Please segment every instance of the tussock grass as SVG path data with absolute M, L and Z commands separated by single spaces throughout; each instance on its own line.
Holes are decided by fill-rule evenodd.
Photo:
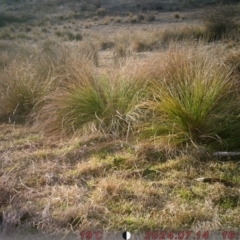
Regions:
M 218 149 L 239 149 L 237 134 L 236 134 L 239 124 L 238 116 L 239 112 L 238 103 L 238 90 L 234 87 L 234 83 L 230 76 L 231 71 L 212 59 L 203 49 L 192 49 L 188 50 L 174 47 L 172 47 L 163 58 L 150 63 L 156 66 L 158 73 L 151 76 L 155 77 L 152 88 L 153 96 L 153 100 L 149 102 L 147 106 L 153 111 L 153 121 L 147 129 L 146 135 L 163 147 L 170 148 L 177 146 L 184 149 L 189 147 L 203 145 L 207 147 L 215 147 Z
M 54 133 L 72 134 L 76 132 L 86 133 L 93 132 L 100 132 L 106 134 L 112 134 L 118 136 L 123 134 L 128 135 L 133 129 L 135 122 L 137 122 L 140 117 L 140 113 L 136 107 L 144 96 L 145 87 L 146 83 L 139 81 L 131 81 L 128 79 L 110 79 L 103 77 L 97 79 L 82 69 L 74 68 L 71 66 L 65 77 L 69 84 L 60 88 L 44 98 L 46 103 L 38 113 L 37 116 L 38 126 L 46 132 L 53 134 Z
M 45 79 L 42 79 L 35 73 L 31 64 L 27 62 L 20 63 L 20 60 L 15 60 L 10 64 L 1 77 L 0 86 L 1 103 L 0 112 L 1 117 L 11 116 L 15 118 L 14 116 L 18 117 L 23 118 L 27 117 L 30 113 L 37 100 L 45 94 L 45 88 L 46 86 L 44 82 Z
M 67 83 L 67 81 L 72 77 L 68 77 L 68 70 L 70 73 L 72 68 L 70 62 L 74 65 L 76 72 L 79 72 L 78 67 L 85 67 L 82 65 L 89 65 L 85 62 L 92 61 L 96 64 L 98 60 L 97 53 L 91 43 L 83 43 L 78 45 L 72 46 L 61 44 L 57 44 L 53 41 L 45 41 L 40 49 L 41 53 L 39 53 L 37 49 L 32 49 L 32 56 L 29 58 L 29 50 L 22 48 L 19 54 L 22 57 L 17 57 L 14 61 L 12 60 L 11 64 L 5 68 L 1 75 L 0 86 L 1 103 L 0 110 L 0 116 L 3 118 L 11 116 L 15 121 L 19 116 L 19 119 L 28 119 L 33 108 L 38 109 L 43 102 L 43 98 L 57 87 Z M 72 81 L 76 80 L 77 76 L 71 76 L 73 77 Z M 89 60 L 81 60 L 84 58 Z
M 138 52 L 147 51 L 151 51 L 164 48 L 164 47 L 168 46 L 173 42 L 193 41 L 200 40 L 205 40 L 205 31 L 203 26 L 197 25 L 181 25 L 183 26 L 178 26 L 170 28 L 166 27 L 161 29 L 151 28 L 147 30 L 135 30 L 134 32 L 130 32 L 126 31 L 116 35 L 113 39 L 113 41 L 115 44 L 115 52 L 124 52 L 126 57 L 128 51 Z M 119 53 L 119 56 L 124 55 Z
M 163 30 L 161 41 L 163 45 L 164 44 L 171 43 L 171 41 L 179 41 L 196 40 L 205 39 L 205 34 L 204 29 L 202 26 L 196 25 L 189 26 L 187 25 L 181 27 L 173 28 L 171 29 L 165 28 L 164 32 Z
M 55 33 L 56 36 L 61 37 L 66 40 L 75 41 L 73 40 L 80 41 L 82 40 L 82 36 L 81 33 L 79 33 L 68 30 L 61 31 L 57 30 Z

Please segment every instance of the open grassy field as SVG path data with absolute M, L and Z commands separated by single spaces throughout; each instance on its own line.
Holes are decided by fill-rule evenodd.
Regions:
M 143 233 L 147 231 L 191 231 L 195 232 L 240 231 L 240 157 L 221 157 L 215 152 L 224 151 L 240 152 L 240 5 L 235 2 L 219 4 L 215 1 L 106 1 L 66 1 L 62 0 L 36 1 L 1 1 L 0 16 L 0 219 L 1 239 L 14 233 L 33 236 L 38 233 L 55 234 L 67 238 L 71 235 L 81 238 L 80 231 L 101 231 L 105 233 L 129 231 L 133 233 Z

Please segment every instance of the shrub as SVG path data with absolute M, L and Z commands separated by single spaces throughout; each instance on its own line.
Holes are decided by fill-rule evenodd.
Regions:
M 201 146 L 211 147 L 217 149 L 239 149 L 239 106 L 238 102 L 239 100 L 236 88 L 233 87 L 233 80 L 229 78 L 230 70 L 226 69 L 211 58 L 206 52 L 199 50 L 186 50 L 174 48 L 169 50 L 166 57 L 161 59 L 160 65 L 155 66 L 158 72 L 152 77 L 153 81 L 152 91 L 153 93 L 153 99 L 146 104 L 153 112 L 151 124 L 146 129 L 145 134 L 162 147 L 169 149 L 179 148 L 183 149 Z M 158 62 L 151 62 L 152 66 Z

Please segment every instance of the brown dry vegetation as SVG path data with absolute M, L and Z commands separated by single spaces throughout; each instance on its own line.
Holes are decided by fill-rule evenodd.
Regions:
M 153 1 L 148 5 L 142 2 L 116 5 L 109 5 L 104 1 L 83 2 L 52 0 L 41 4 L 25 1 L 10 4 L 3 1 L 0 20 L 0 214 L 0 229 L 5 234 L 24 231 L 28 234 L 43 232 L 68 236 L 71 232 L 77 237 L 82 230 L 102 230 L 106 233 L 126 229 L 135 233 L 150 230 L 178 231 L 182 230 L 202 231 L 239 230 L 240 174 L 239 159 L 223 159 L 213 156 L 214 151 L 240 151 L 239 96 L 240 58 L 239 39 L 239 5 L 235 4 L 225 8 L 213 6 L 181 4 Z M 212 177 L 231 181 L 233 185 L 229 187 L 220 182 L 208 183 L 195 181 L 201 177 Z M 212 11 L 212 15 L 204 14 L 205 10 Z M 21 16 L 28 9 L 28 16 Z

